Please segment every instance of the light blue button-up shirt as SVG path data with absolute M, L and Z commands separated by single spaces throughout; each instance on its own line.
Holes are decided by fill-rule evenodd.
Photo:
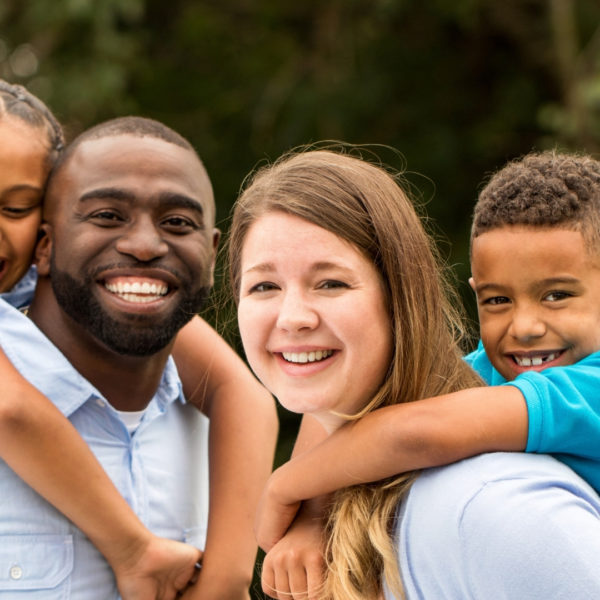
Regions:
M 135 433 L 131 436 L 117 413 L 94 387 L 78 373 L 58 350 L 29 319 L 0 299 L 0 345 L 18 370 L 43 393 L 50 398 L 71 421 L 88 444 L 115 484 L 145 525 L 158 535 L 190 543 L 202 549 L 205 541 L 208 509 L 208 422 L 196 409 L 184 403 L 179 379 L 172 358 L 167 364 L 159 389 L 149 404 Z M 67 600 L 111 600 L 119 598 L 114 578 L 108 564 L 83 533 L 21 480 L 4 462 L 0 460 L 0 600 Z

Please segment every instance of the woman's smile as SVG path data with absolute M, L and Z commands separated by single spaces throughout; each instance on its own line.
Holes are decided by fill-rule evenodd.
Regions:
M 392 352 L 392 334 L 382 281 L 372 263 L 352 245 L 324 228 L 298 217 L 275 211 L 258 218 L 250 228 L 244 241 L 241 264 L 241 283 L 238 313 L 240 329 L 248 361 L 260 379 L 285 407 L 294 412 L 311 413 L 328 429 L 334 429 L 344 421 L 333 413 L 354 414 L 363 408 L 379 388 L 390 363 Z

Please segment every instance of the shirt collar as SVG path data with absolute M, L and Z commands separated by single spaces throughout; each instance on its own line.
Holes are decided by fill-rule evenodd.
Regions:
M 26 379 L 52 400 L 65 416 L 69 416 L 87 401 L 93 398 L 103 398 L 102 394 L 73 367 L 66 358 L 37 327 L 30 319 L 2 300 L 0 300 L 0 345 L 10 360 Z M 169 356 L 158 390 L 148 406 L 155 405 L 158 412 L 163 412 L 169 404 L 177 400 L 184 403 L 180 380 L 173 359 Z

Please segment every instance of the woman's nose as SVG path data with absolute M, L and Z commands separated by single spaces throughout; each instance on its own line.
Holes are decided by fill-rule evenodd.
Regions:
M 304 294 L 293 290 L 284 293 L 279 309 L 277 321 L 277 327 L 284 330 L 292 332 L 314 329 L 319 324 L 319 317 L 317 311 L 310 304 Z

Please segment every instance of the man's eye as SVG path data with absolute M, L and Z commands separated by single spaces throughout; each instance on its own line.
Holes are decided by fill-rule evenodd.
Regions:
M 186 231 L 191 229 L 195 230 L 199 229 L 199 225 L 194 221 L 190 218 L 177 215 L 178 216 L 171 216 L 163 220 L 163 225 L 173 230 Z
M 108 210 L 102 210 L 94 213 L 90 215 L 90 219 L 95 219 L 103 221 L 118 221 L 122 220 L 120 216 L 116 213 L 112 211 Z

